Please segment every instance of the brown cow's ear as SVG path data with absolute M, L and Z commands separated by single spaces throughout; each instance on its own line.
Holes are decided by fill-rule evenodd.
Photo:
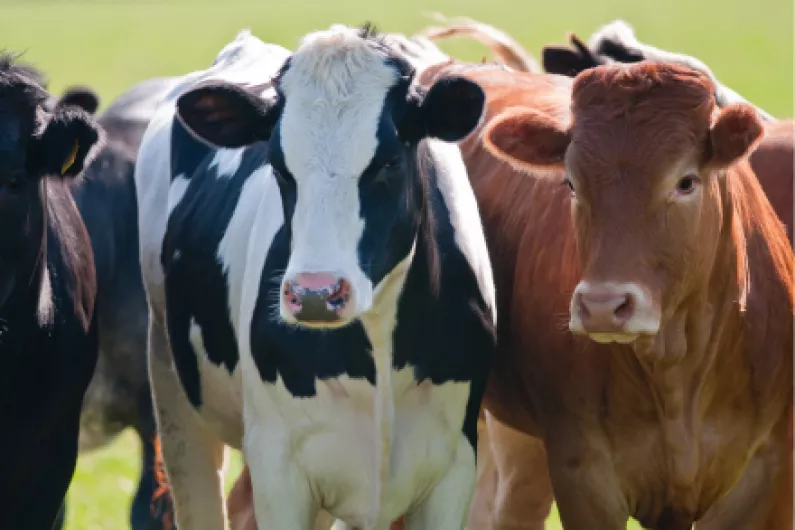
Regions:
M 570 142 L 570 135 L 568 129 L 548 116 L 529 109 L 515 108 L 495 117 L 486 127 L 483 135 L 485 148 L 495 156 L 521 169 L 553 170 L 562 169 L 565 153 Z
M 726 167 L 752 151 L 756 144 L 761 138 L 763 134 L 763 125 L 754 108 L 749 105 L 740 103 L 728 106 L 721 110 L 714 122 L 710 131 L 710 139 L 707 160 L 707 165 L 714 167 Z

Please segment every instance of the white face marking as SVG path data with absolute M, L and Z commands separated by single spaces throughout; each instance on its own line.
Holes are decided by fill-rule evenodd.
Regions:
M 386 56 L 359 37 L 354 29 L 333 29 L 308 35 L 295 54 L 281 84 L 285 97 L 285 106 L 281 120 L 281 145 L 286 165 L 297 183 L 297 201 L 292 222 L 293 248 L 284 278 L 290 279 L 302 272 L 329 272 L 347 280 L 352 286 L 354 303 L 350 313 L 354 315 L 367 311 L 372 306 L 373 286 L 359 266 L 357 247 L 365 227 L 360 214 L 358 179 L 374 155 L 377 147 L 377 127 L 387 93 L 397 80 L 397 70 L 385 64 Z

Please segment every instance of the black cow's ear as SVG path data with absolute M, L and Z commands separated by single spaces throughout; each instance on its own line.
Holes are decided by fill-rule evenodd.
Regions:
M 582 71 L 601 65 L 604 61 L 592 53 L 584 43 L 574 34 L 570 34 L 569 38 L 573 48 L 552 45 L 542 48 L 542 64 L 545 72 L 549 73 L 562 75 L 570 77 L 575 77 Z
M 93 115 L 99 107 L 100 101 L 99 95 L 91 88 L 79 86 L 73 86 L 68 89 L 59 100 L 57 104 L 57 108 L 61 108 L 70 105 L 76 106 L 83 109 L 88 113 Z
M 37 176 L 58 176 L 73 178 L 80 174 L 89 163 L 101 146 L 104 135 L 102 130 L 82 108 L 68 106 L 56 110 L 52 115 L 43 132 L 32 141 L 29 161 L 31 173 Z
M 260 141 L 268 140 L 281 113 L 282 101 L 280 95 L 274 100 L 266 100 L 237 85 L 223 82 L 213 82 L 192 89 L 179 96 L 176 105 L 177 117 L 195 137 L 215 147 L 238 148 Z
M 416 130 L 417 140 L 426 137 L 438 138 L 444 141 L 455 142 L 464 138 L 476 128 L 480 121 L 485 106 L 485 94 L 483 90 L 477 83 L 460 76 L 446 76 L 436 81 L 429 89 L 413 114 L 412 120 L 419 120 L 412 129 Z

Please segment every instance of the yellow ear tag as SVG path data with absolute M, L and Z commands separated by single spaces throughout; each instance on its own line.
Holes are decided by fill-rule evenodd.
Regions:
M 61 175 L 64 175 L 69 168 L 74 164 L 78 150 L 79 146 L 79 142 L 75 140 L 75 144 L 71 153 L 62 166 L 61 171 Z

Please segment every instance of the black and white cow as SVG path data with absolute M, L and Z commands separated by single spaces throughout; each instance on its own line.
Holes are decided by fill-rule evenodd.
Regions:
M 101 130 L 85 111 L 71 106 L 48 111 L 49 95 L 27 67 L 19 67 L 11 55 L 0 56 L 0 275 L 0 358 L 4 364 L 0 379 L 0 409 L 5 427 L 0 443 L 4 460 L 0 470 L 0 511 L 3 527 L 42 530 L 51 529 L 72 477 L 77 458 L 79 422 L 82 402 L 96 363 L 97 347 L 95 306 L 96 284 L 93 254 L 86 230 L 66 183 L 80 174 L 101 141 Z
M 336 26 L 305 36 L 294 55 L 242 32 L 209 70 L 188 77 L 153 119 L 143 139 L 135 175 L 139 198 L 142 270 L 150 306 L 150 370 L 166 468 L 180 529 L 219 529 L 226 524 L 220 473 L 224 443 L 243 448 L 252 476 L 257 521 L 261 528 L 309 530 L 321 509 L 340 519 L 336 527 L 383 530 L 402 513 L 410 530 L 463 528 L 474 487 L 477 416 L 496 340 L 493 279 L 476 203 L 458 147 L 451 143 L 468 135 L 480 121 L 485 95 L 478 85 L 459 77 L 444 78 L 427 90 L 415 86 L 412 66 L 371 29 Z

